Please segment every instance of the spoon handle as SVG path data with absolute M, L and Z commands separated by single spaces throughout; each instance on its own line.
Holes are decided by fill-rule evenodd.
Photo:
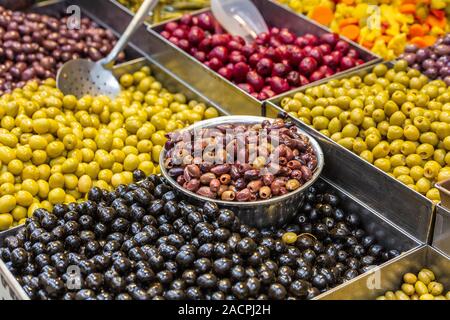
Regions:
M 136 30 L 140 27 L 147 17 L 150 11 L 155 7 L 159 0 L 145 0 L 141 5 L 138 11 L 134 16 L 132 20 L 116 44 L 109 54 L 100 62 L 106 67 L 112 67 L 120 52 L 125 48 L 128 43 L 129 38 L 133 35 Z

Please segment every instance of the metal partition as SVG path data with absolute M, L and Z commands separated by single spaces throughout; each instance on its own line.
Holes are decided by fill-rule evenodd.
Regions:
M 450 210 L 439 204 L 436 208 L 436 219 L 434 231 L 433 242 L 433 246 L 441 251 L 445 254 L 450 257 Z

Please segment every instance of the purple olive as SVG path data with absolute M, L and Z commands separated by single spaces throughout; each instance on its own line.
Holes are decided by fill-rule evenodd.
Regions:
M 436 68 L 432 67 L 433 68 L 429 68 L 427 69 L 422 73 L 431 79 L 435 79 L 436 78 L 438 74 L 438 70 Z
M 450 45 L 446 45 L 442 44 L 435 47 L 434 52 L 438 55 L 442 56 L 446 56 L 450 55 Z
M 450 86 L 450 76 L 446 76 L 444 79 L 444 83 L 445 82 L 447 86 Z
M 408 65 L 410 66 L 414 64 L 416 60 L 416 54 L 412 53 L 407 53 L 403 55 L 402 58 L 407 61 Z
M 426 70 L 431 68 L 435 68 L 435 61 L 432 59 L 427 59 L 422 62 L 422 67 Z
M 413 53 L 417 51 L 418 49 L 418 47 L 414 44 L 407 44 L 405 47 L 404 51 L 407 53 Z
M 423 48 L 416 51 L 416 57 L 418 61 L 422 61 L 426 59 L 430 56 L 430 52 L 429 49 L 425 48 Z

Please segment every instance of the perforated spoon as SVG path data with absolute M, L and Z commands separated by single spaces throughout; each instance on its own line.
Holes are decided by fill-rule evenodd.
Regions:
M 145 0 L 117 43 L 110 53 L 103 59 L 95 62 L 85 59 L 77 59 L 66 62 L 59 70 L 56 79 L 58 88 L 66 95 L 74 95 L 78 98 L 88 95 L 105 95 L 114 98 L 120 93 L 120 85 L 118 81 L 112 73 L 112 68 L 119 54 L 126 46 L 129 39 L 141 25 L 150 12 L 158 2 L 158 0 Z
M 257 8 L 250 0 L 211 0 L 211 8 L 214 15 L 221 25 L 231 34 L 243 37 L 247 42 L 253 42 L 260 33 L 268 32 L 268 28 L 266 22 Z

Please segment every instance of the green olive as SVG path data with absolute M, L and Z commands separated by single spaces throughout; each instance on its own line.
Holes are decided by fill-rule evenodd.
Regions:
M 423 295 L 428 293 L 428 289 L 426 284 L 423 281 L 419 280 L 414 284 L 415 290 L 419 296 Z M 429 276 L 424 276 L 426 277 L 422 277 L 422 279 L 428 281 L 428 284 L 430 281 L 428 277 Z M 419 278 L 420 280 L 420 272 L 419 274 Z
M 437 296 L 441 295 L 444 290 L 443 284 L 433 281 L 428 284 L 428 290 L 432 295 Z

